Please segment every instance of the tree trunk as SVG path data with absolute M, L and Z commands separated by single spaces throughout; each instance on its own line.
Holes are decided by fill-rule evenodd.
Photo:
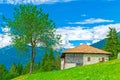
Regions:
M 31 74 L 33 72 L 34 68 L 34 61 L 36 52 L 35 47 L 32 47 L 32 53 L 31 58 L 30 69 L 29 73 Z

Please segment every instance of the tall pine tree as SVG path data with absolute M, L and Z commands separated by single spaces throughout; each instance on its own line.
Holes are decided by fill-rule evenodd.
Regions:
M 51 71 L 55 69 L 55 61 L 54 54 L 54 50 L 52 49 L 50 49 L 50 53 L 48 55 L 48 62 L 47 60 L 48 65 L 48 69 L 46 70 Z
M 21 75 L 23 71 L 23 67 L 21 63 L 18 63 L 17 66 L 17 72 L 20 76 Z
M 106 42 L 105 47 L 104 45 L 104 50 L 111 52 L 112 52 L 112 56 L 111 54 L 110 59 L 116 59 L 119 51 L 120 51 L 120 42 L 119 38 L 117 34 L 117 32 L 115 28 L 109 28 L 109 31 L 107 35 Z
M 19 76 L 19 73 L 17 73 L 17 67 L 16 63 L 13 63 L 8 74 L 4 77 L 7 79 L 4 80 L 9 80 L 18 76 Z
M 5 80 L 5 77 L 7 73 L 7 71 L 4 65 L 0 64 L 0 80 Z
M 60 54 L 58 53 L 56 54 L 55 65 L 57 70 L 60 70 L 61 68 L 61 61 Z
M 55 63 L 54 52 L 52 48 L 47 51 L 46 52 L 43 57 L 42 59 L 41 68 L 42 71 L 51 71 L 57 69 L 55 67 Z
M 17 73 L 17 67 L 16 63 L 13 63 L 11 67 L 9 72 L 12 73 Z
M 29 68 L 30 64 L 30 62 L 29 62 L 24 66 L 22 74 L 26 74 L 29 73 L 30 66 Z
M 47 64 L 48 58 L 48 54 L 46 53 L 44 53 L 42 60 L 41 67 L 41 71 L 47 71 L 47 66 L 48 62 Z

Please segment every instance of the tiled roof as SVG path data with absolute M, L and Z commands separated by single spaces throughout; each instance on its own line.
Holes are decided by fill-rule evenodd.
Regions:
M 69 49 L 63 52 L 63 54 L 66 53 L 80 53 L 85 54 L 83 53 L 94 54 L 111 54 L 111 52 L 109 52 L 102 50 L 99 49 L 85 44 L 84 44 L 82 45 L 81 45 L 77 47 Z

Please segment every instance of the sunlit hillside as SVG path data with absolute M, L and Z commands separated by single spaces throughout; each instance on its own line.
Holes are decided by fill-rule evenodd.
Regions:
M 18 77 L 12 80 L 120 80 L 120 60 L 118 59 L 116 60 L 109 61 L 107 62 L 99 63 L 91 65 L 83 66 L 69 69 L 57 71 L 49 72 L 41 72 L 43 73 L 38 72 L 34 74 L 29 75 L 31 74 L 29 74 Z

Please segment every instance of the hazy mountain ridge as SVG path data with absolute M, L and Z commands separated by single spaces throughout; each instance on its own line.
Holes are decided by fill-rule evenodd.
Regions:
M 19 53 L 16 49 L 15 47 L 11 46 L 7 46 L 5 47 L 0 49 L 0 64 L 4 64 L 7 68 L 8 69 L 9 69 L 13 62 L 18 63 L 20 62 L 21 63 L 24 65 L 25 64 L 29 61 L 30 61 L 30 57 L 31 59 L 30 55 L 30 51 L 26 52 L 23 53 L 24 52 L 22 52 Z M 104 40 L 106 39 L 104 39 L 100 41 L 91 45 L 91 46 L 101 49 L 103 48 L 106 41 Z M 42 57 L 44 53 L 42 50 L 37 48 L 37 54 L 35 58 L 35 60 L 36 62 L 41 61 Z M 120 36 L 120 31 L 118 34 L 119 38 Z M 21 53 L 22 53 L 24 54 L 22 55 Z
M 25 64 L 29 61 L 30 61 L 30 57 L 31 59 L 30 55 L 30 51 L 25 52 L 21 51 L 22 52 L 17 51 L 15 47 L 11 46 L 6 46 L 8 47 L 1 48 L 0 51 L 0 64 L 4 64 L 5 65 L 7 69 L 9 69 L 13 62 L 18 63 L 20 62 L 21 63 L 24 65 Z M 37 54 L 35 58 L 36 63 L 37 62 L 42 60 L 41 59 L 43 55 L 43 51 L 39 49 L 37 49 Z
M 100 41 L 91 45 L 92 46 L 100 49 L 104 49 L 103 48 L 106 42 L 106 40 L 104 39 Z M 120 39 L 120 32 L 118 32 L 118 35 Z

